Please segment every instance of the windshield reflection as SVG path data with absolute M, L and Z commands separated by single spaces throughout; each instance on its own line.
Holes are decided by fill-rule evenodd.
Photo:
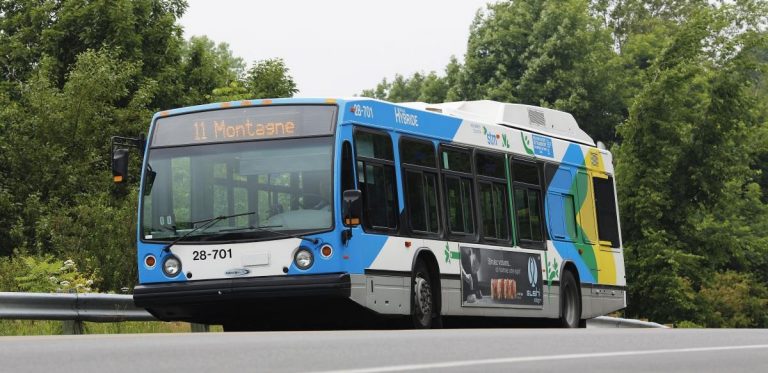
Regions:
M 272 238 L 280 236 L 279 232 L 292 233 L 315 231 L 330 229 L 332 224 L 331 189 L 332 138 L 323 137 L 205 145 L 152 149 L 149 155 L 148 165 L 155 175 L 151 183 L 148 177 L 144 187 L 142 222 L 142 237 L 146 240 L 171 240 L 192 232 L 184 241 L 199 241 Z M 194 232 L 197 223 L 216 216 L 241 215 L 224 219 L 212 227 Z M 251 211 L 255 214 L 243 214 Z

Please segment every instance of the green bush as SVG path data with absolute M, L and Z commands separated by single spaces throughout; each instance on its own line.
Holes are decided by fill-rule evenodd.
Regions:
M 39 256 L 16 255 L 12 257 L 0 258 L 0 290 L 4 291 L 49 293 L 54 292 L 76 292 L 80 293 L 99 292 L 93 285 L 98 279 L 97 274 L 81 272 L 75 262 L 71 259 L 61 260 L 49 255 Z

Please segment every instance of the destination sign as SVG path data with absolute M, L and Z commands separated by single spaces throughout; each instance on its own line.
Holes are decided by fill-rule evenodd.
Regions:
M 151 146 L 155 147 L 268 139 L 325 135 L 333 133 L 337 108 L 329 105 L 285 105 L 283 106 L 265 106 L 232 108 L 160 118 L 156 122 Z

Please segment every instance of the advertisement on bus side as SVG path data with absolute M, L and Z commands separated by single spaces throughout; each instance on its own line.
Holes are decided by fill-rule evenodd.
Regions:
M 462 306 L 476 307 L 501 306 L 542 306 L 543 302 L 542 294 L 543 288 L 541 273 L 541 262 L 539 254 L 517 252 L 462 246 L 460 248 L 461 266 Z

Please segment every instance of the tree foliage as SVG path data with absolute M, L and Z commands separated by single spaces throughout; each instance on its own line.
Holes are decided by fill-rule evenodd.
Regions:
M 153 112 L 185 105 L 200 104 L 209 101 L 217 88 L 244 83 L 252 90 L 248 96 L 268 94 L 291 95 L 297 90 L 282 60 L 258 63 L 247 75 L 245 63 L 233 54 L 226 43 L 217 43 L 203 36 L 184 41 L 177 21 L 187 7 L 184 0 L 32 0 L 10 1 L 0 0 L 0 228 L 0 285 L 4 289 L 19 291 L 68 291 L 67 286 L 51 281 L 64 258 L 77 262 L 77 273 L 94 283 L 89 288 L 116 291 L 136 284 L 135 254 L 136 238 L 137 177 L 129 178 L 130 186 L 117 188 L 110 181 L 110 137 L 116 135 L 136 137 L 146 133 Z M 77 281 L 63 279 L 73 286 Z

